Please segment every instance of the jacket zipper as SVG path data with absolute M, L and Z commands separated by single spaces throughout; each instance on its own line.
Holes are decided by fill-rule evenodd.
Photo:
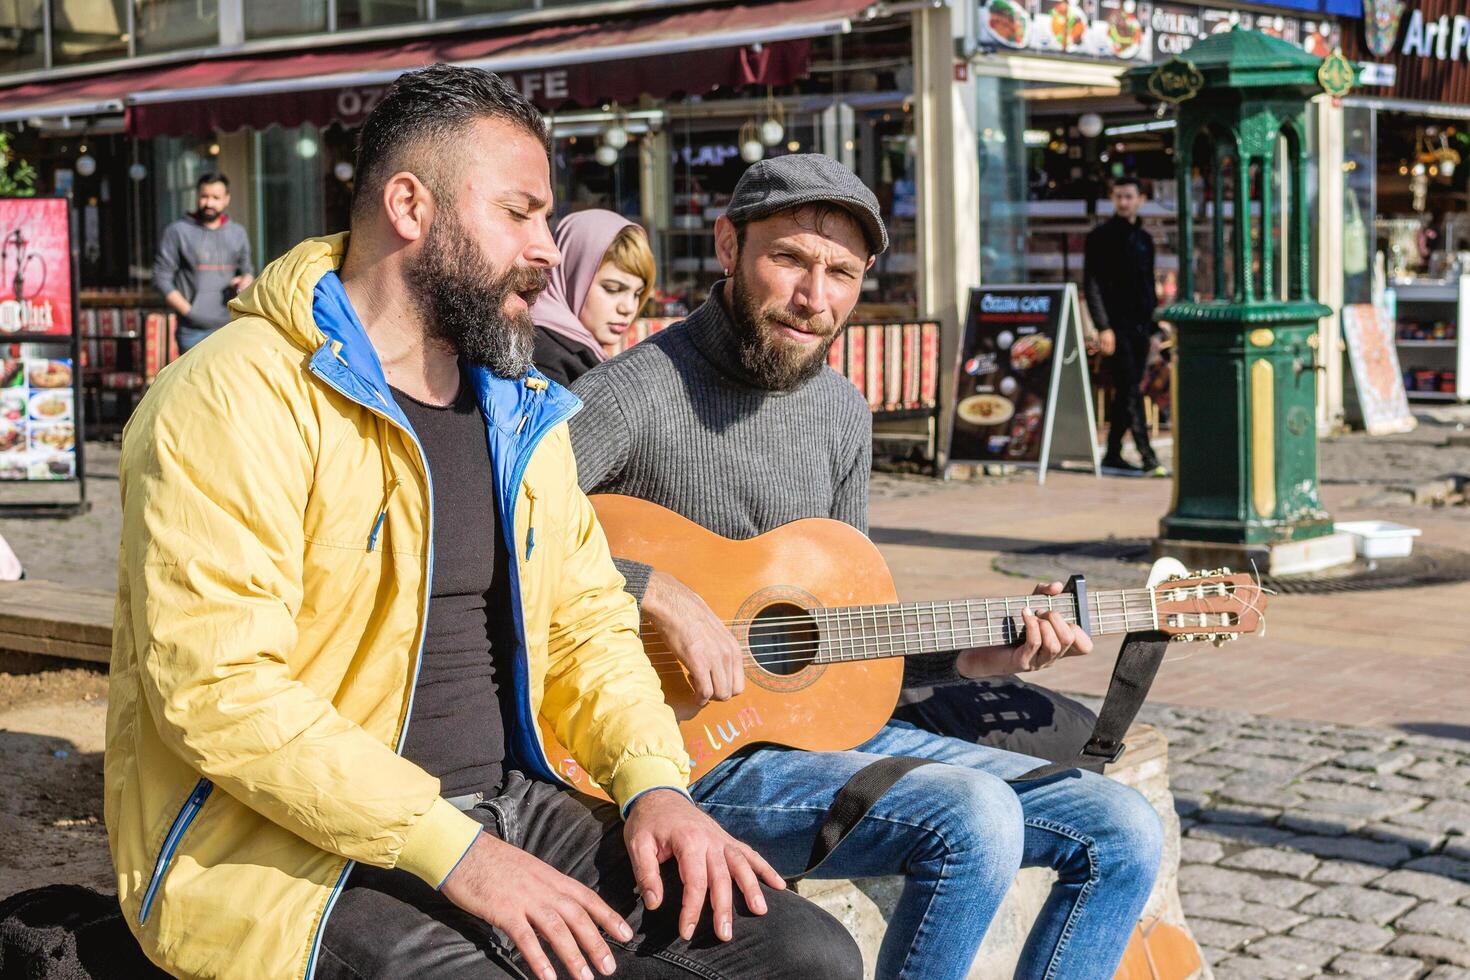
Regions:
M 517 547 L 514 527 L 515 511 L 518 496 L 514 488 L 521 486 L 532 455 L 540 442 L 551 429 L 577 414 L 582 405 L 576 402 L 569 411 L 552 413 L 526 437 L 526 445 L 516 461 L 509 486 L 508 500 L 501 500 L 504 519 L 503 534 L 513 556 Z M 571 786 L 548 762 L 535 725 L 535 720 L 521 710 L 529 708 L 529 698 L 517 697 L 517 726 L 539 758 L 541 775 L 557 785 Z M 526 642 L 519 569 L 512 566 L 512 614 L 520 644 L 521 656 L 525 658 L 522 669 L 529 683 L 529 649 Z M 516 429 L 517 435 L 521 434 L 529 417 L 528 412 Z M 546 390 L 542 387 L 534 389 L 540 394 Z M 533 760 L 528 757 L 523 760 L 529 765 Z M 528 497 L 534 507 L 534 499 L 528 492 Z
M 140 926 L 146 923 L 162 880 L 181 839 L 195 818 L 212 791 L 214 785 L 207 779 L 201 777 L 172 823 L 165 837 L 147 887 L 141 899 L 138 922 Z
M 427 590 L 432 588 L 433 526 L 432 478 L 429 472 L 427 457 L 415 434 L 387 415 L 348 393 L 326 376 L 313 368 L 312 373 L 345 398 L 380 416 L 409 434 L 420 454 L 428 483 L 429 497 L 428 573 Z M 320 942 L 328 917 L 333 909 L 348 875 L 356 862 L 348 860 L 333 887 L 313 935 L 303 980 L 313 980 Z M 527 445 L 519 457 L 509 486 L 514 487 L 521 483 L 532 454 L 543 437 L 556 425 L 575 415 L 580 408 L 578 403 L 571 411 L 556 414 L 530 434 Z M 526 648 L 524 624 L 518 573 L 512 565 L 512 612 L 523 652 Z M 395 751 L 401 753 L 413 707 L 413 695 L 423 651 L 422 637 L 409 690 L 409 703 Z M 516 494 L 512 493 L 505 519 L 505 535 L 513 556 L 515 552 L 514 513 Z M 544 749 L 540 749 L 543 766 L 560 785 L 569 785 L 544 764 Z M 525 415 L 515 433 L 520 435 L 530 415 Z M 539 737 L 533 731 L 532 735 L 539 749 Z M 545 391 L 544 384 L 536 390 Z M 425 621 L 428 615 L 425 603 Z M 426 629 L 426 620 L 420 630 Z
M 386 518 L 390 501 L 402 482 L 401 478 L 395 477 L 388 486 L 379 512 L 369 535 L 367 550 L 370 554 L 374 551 L 379 535 Z
M 534 510 L 535 506 L 535 495 L 528 483 L 523 483 L 522 489 L 528 499 L 528 532 L 526 548 L 526 560 L 529 561 L 535 546 Z
M 427 488 L 427 508 L 428 520 L 426 549 L 425 596 L 432 594 L 434 513 L 433 506 L 433 484 L 426 454 L 416 434 L 385 413 L 348 393 L 343 388 L 320 372 L 313 369 L 312 373 L 345 398 L 375 414 L 407 434 L 418 452 L 423 466 Z M 348 859 L 334 885 L 313 936 L 304 975 L 305 980 L 311 980 L 314 974 L 321 937 L 327 920 L 340 894 L 346 879 L 356 862 Z M 409 698 L 395 752 L 401 755 L 412 713 L 417 679 L 421 665 L 427 626 L 428 602 L 426 598 L 420 629 L 421 636 L 408 691 Z M 389 488 L 369 541 L 369 551 L 371 551 L 385 517 L 389 498 L 401 483 L 401 478 L 397 478 Z M 374 390 L 374 394 L 381 401 L 382 395 Z

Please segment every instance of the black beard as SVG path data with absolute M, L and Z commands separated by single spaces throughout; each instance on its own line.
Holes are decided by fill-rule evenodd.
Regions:
M 503 303 L 512 292 L 521 293 L 529 302 L 548 285 L 544 270 L 511 268 L 501 275 L 464 232 L 449 204 L 438 209 L 419 254 L 407 269 L 409 289 L 433 339 L 440 341 L 466 362 L 487 368 L 498 377 L 517 379 L 523 377 L 531 366 L 534 346 L 534 326 L 528 310 L 518 315 L 507 315 Z
M 196 213 L 197 217 L 204 222 L 211 222 L 219 218 L 222 212 L 216 210 L 212 208 L 200 208 Z
M 831 346 L 845 329 L 845 323 L 837 328 L 825 343 L 820 343 L 808 351 L 783 342 L 774 335 L 780 321 L 763 312 L 746 288 L 737 258 L 736 270 L 731 278 L 730 312 L 737 329 L 741 364 L 747 374 L 761 387 L 773 391 L 789 391 L 799 386 L 819 373 L 826 361 Z

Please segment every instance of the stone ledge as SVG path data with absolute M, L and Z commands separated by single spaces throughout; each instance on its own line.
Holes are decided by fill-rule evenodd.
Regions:
M 1188 931 L 1177 888 L 1180 853 L 1180 828 L 1167 778 L 1167 741 L 1160 731 L 1149 725 L 1135 725 L 1129 733 L 1127 750 L 1117 764 L 1108 767 L 1106 774 L 1140 791 L 1158 811 L 1164 827 L 1164 850 L 1160 873 L 1142 917 Z M 899 876 L 869 879 L 802 881 L 797 890 L 841 920 L 858 941 L 870 978 L 888 917 L 895 905 L 903 883 Z M 1007 980 L 1012 977 L 1025 939 L 1046 898 L 1056 875 L 1046 869 L 1026 869 L 1017 877 L 996 916 L 970 972 L 968 980 Z M 1210 968 L 1206 965 L 1188 976 L 1188 980 L 1211 980 Z M 1187 980 L 1184 976 L 1168 976 L 1159 980 Z

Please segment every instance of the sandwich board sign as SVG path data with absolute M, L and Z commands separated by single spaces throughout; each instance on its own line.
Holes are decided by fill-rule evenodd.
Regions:
M 1080 465 L 1098 475 L 1099 469 L 1095 421 L 1076 284 L 982 286 L 972 289 L 960 351 L 949 459 L 953 462 L 1003 463 L 1038 468 L 1038 483 L 1043 483 L 1049 466 Z
M 1397 354 L 1397 326 L 1388 310 L 1372 304 L 1345 305 L 1341 313 L 1343 334 L 1348 348 L 1353 384 L 1365 429 L 1371 436 L 1411 432 L 1416 425 L 1405 391 L 1403 374 Z

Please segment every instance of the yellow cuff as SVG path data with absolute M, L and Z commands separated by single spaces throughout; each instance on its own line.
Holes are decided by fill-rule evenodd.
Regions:
M 396 866 L 417 876 L 436 889 L 455 867 L 481 830 L 481 825 L 468 815 L 441 798 L 436 798 L 428 810 L 418 821 L 408 836 L 400 852 Z
M 658 756 L 643 756 L 626 760 L 617 770 L 613 777 L 610 794 L 622 813 L 633 799 L 642 793 L 655 788 L 671 788 L 687 795 L 688 781 L 684 771 L 673 760 Z

